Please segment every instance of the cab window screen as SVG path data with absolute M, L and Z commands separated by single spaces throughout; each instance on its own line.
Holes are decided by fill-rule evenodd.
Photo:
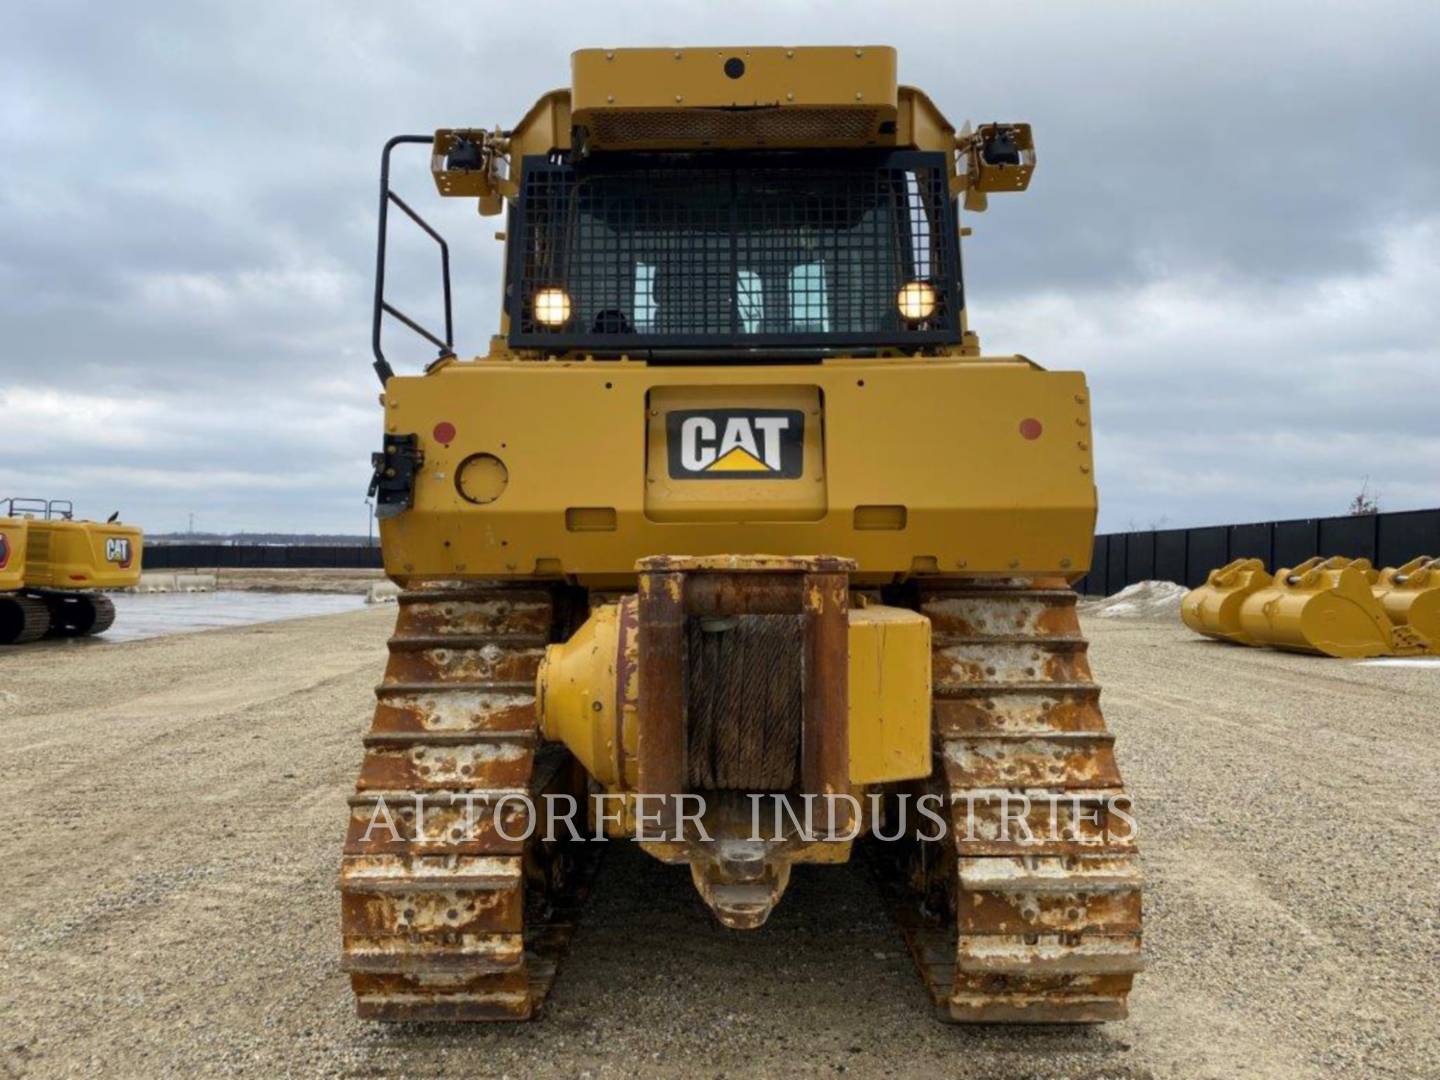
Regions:
M 594 158 L 577 166 L 526 158 L 508 279 L 512 345 L 593 348 L 915 345 L 959 341 L 960 294 L 955 215 L 941 154 L 903 152 L 878 155 L 761 155 L 703 159 L 664 155 Z M 931 284 L 937 297 L 934 312 L 921 322 L 902 319 L 896 301 L 901 286 L 916 280 Z M 568 307 L 534 302 L 537 294 L 558 288 L 567 295 Z M 539 315 L 567 312 L 563 323 L 546 323 Z

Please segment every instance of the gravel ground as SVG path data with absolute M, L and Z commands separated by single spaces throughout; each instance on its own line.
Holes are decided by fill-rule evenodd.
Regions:
M 1440 667 L 1387 667 L 1291 656 L 1200 641 L 1174 624 L 1090 619 L 1093 661 L 1141 820 L 1149 971 L 1138 980 L 1129 1021 L 1090 1029 L 953 1028 L 934 1020 L 899 938 L 860 868 L 802 868 L 769 926 L 748 935 L 719 930 L 693 893 L 685 873 L 615 844 L 542 1023 L 457 1029 L 365 1025 L 354 1019 L 338 956 L 336 873 L 345 810 L 393 610 L 375 610 L 81 649 L 56 643 L 0 651 L 0 792 L 11 818 L 0 839 L 6 890 L 0 909 L 0 1076 L 79 1075 L 771 1075 L 822 1074 L 1033 1077 L 1440 1076 L 1436 840 Z

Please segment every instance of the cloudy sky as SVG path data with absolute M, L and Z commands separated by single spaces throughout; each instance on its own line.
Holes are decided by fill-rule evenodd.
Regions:
M 1041 165 L 1027 195 L 994 199 L 965 248 L 970 320 L 989 352 L 1022 352 L 1048 366 L 1086 370 L 1095 402 L 1102 530 L 1339 513 L 1367 478 L 1386 510 L 1440 505 L 1440 115 L 1440 8 L 1432 3 L 1075 3 L 917 4 L 683 3 L 523 4 L 19 2 L 0 41 L 0 494 L 68 495 L 93 516 L 118 508 L 150 529 L 266 529 L 364 532 L 368 454 L 378 439 L 377 386 L 367 364 L 378 147 L 394 132 L 514 122 L 541 91 L 567 82 L 570 50 L 593 45 L 894 43 L 903 81 L 925 87 L 953 120 L 1024 119 L 1034 123 Z M 461 352 L 482 351 L 495 322 L 499 246 L 467 202 L 432 202 L 458 260 L 457 331 Z M 426 195 L 429 179 L 417 161 L 408 190 Z

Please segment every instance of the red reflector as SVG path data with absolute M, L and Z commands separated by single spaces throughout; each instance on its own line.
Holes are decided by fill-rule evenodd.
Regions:
M 1019 432 L 1024 439 L 1031 440 L 1037 439 L 1041 435 L 1043 428 L 1041 423 L 1038 419 L 1032 418 L 1027 418 L 1022 420 L 1019 426 Z
M 437 424 L 434 428 L 432 434 L 435 441 L 448 446 L 455 438 L 457 433 L 454 425 L 446 420 Z
M 82 581 L 86 580 L 87 575 L 81 574 L 70 574 L 68 579 L 75 581 Z

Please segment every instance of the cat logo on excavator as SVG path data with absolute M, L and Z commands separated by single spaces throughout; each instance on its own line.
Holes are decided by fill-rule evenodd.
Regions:
M 764 409 L 677 410 L 667 415 L 667 436 L 670 477 L 678 479 L 797 478 L 803 474 L 804 413 L 798 410 Z
M 122 568 L 128 568 L 132 560 L 130 539 L 122 537 L 107 537 L 105 543 L 105 556 L 107 561 L 116 564 Z

